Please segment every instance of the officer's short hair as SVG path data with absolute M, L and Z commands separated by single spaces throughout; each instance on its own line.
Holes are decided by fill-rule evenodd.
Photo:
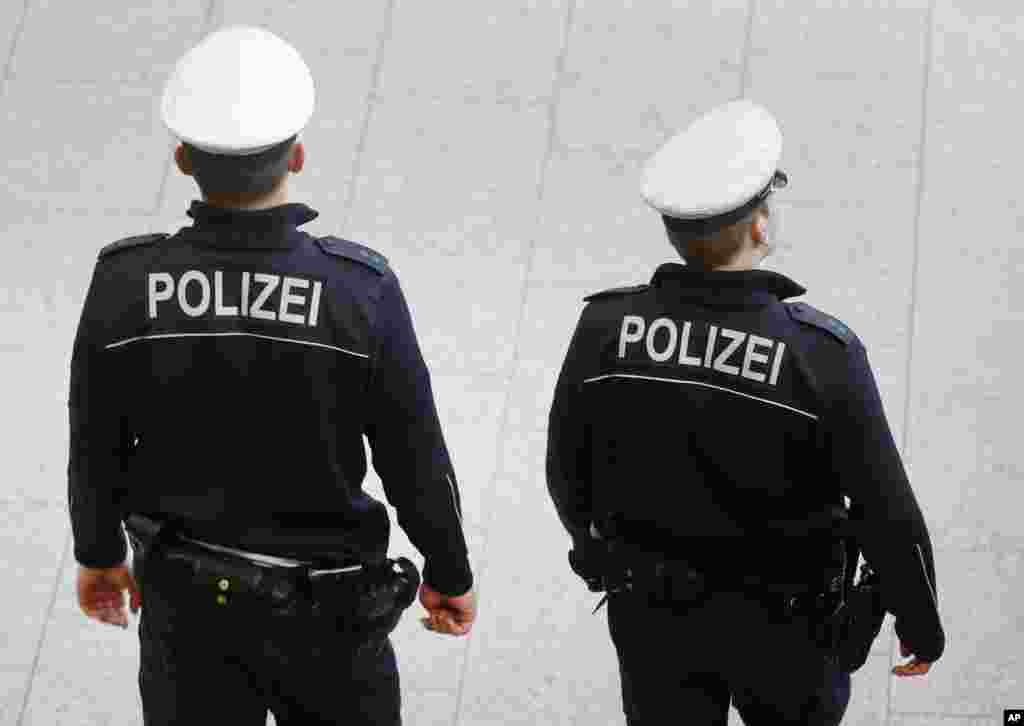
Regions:
M 737 222 L 709 233 L 695 232 L 692 223 L 664 215 L 662 217 L 670 242 L 684 260 L 698 259 L 710 266 L 721 266 L 732 260 L 741 249 L 745 240 L 748 228 L 759 212 L 769 218 L 773 213 L 766 199 Z
M 293 136 L 265 151 L 249 155 L 227 155 L 209 153 L 183 141 L 184 147 L 193 167 L 193 175 L 203 195 L 240 193 L 255 194 L 269 194 L 288 172 L 290 153 L 297 136 Z

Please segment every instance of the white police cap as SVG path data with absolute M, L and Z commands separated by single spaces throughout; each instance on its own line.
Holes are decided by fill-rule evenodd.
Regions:
M 267 30 L 251 26 L 232 26 L 211 33 L 179 60 L 165 87 L 161 104 L 161 114 L 166 127 L 179 139 L 210 153 L 228 155 L 250 155 L 266 150 L 297 134 L 308 123 L 314 108 L 314 84 L 309 68 L 293 46 Z
M 724 226 L 738 220 L 771 192 L 786 185 L 788 177 L 776 168 L 782 152 L 782 134 L 774 116 L 763 107 L 745 99 L 727 103 L 708 112 L 672 138 L 649 159 L 644 170 L 643 197 L 648 204 L 667 217 L 679 220 L 706 221 L 712 225 L 703 225 L 709 231 L 712 226 Z

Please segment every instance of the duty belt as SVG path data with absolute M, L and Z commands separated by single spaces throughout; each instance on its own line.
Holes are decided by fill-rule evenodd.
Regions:
M 614 564 L 607 562 L 602 575 L 584 573 L 570 551 L 570 564 L 577 573 L 582 575 L 590 590 L 605 593 L 593 612 L 598 611 L 610 596 L 630 595 L 643 598 L 652 605 L 676 608 L 698 606 L 715 592 L 741 592 L 758 601 L 779 617 L 789 619 L 800 616 L 807 616 L 808 635 L 828 653 L 826 657 L 836 663 L 841 638 L 846 606 L 844 595 L 842 571 L 823 585 L 770 583 L 757 576 L 709 577 L 685 561 L 653 559 L 632 557 Z
M 835 617 L 844 605 L 841 587 L 829 588 L 804 584 L 772 584 L 754 576 L 738 576 L 731 579 L 711 578 L 684 561 L 654 560 L 648 562 L 634 561 L 627 566 L 612 568 L 603 577 L 588 579 L 588 588 L 596 592 L 603 591 L 607 593 L 595 610 L 601 607 L 609 595 L 628 593 L 644 596 L 654 604 L 673 605 L 677 606 L 698 604 L 716 591 L 741 592 L 760 601 L 785 616 L 812 615 L 827 618 Z
M 156 582 L 170 583 L 187 589 L 181 596 L 222 609 L 258 611 L 276 616 L 323 616 L 337 618 L 339 630 L 366 637 L 388 633 L 396 626 L 403 610 L 413 602 L 420 583 L 419 574 L 414 564 L 405 558 L 375 562 L 337 562 L 314 568 L 306 564 L 279 566 L 254 562 L 225 548 L 210 549 L 209 545 L 184 539 L 160 520 L 133 514 L 126 519 L 126 528 L 135 554 L 134 571 L 144 596 L 147 585 L 155 586 Z

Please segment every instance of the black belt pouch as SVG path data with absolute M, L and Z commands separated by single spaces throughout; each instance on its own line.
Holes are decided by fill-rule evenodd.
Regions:
M 379 563 L 365 565 L 362 571 L 355 573 L 339 572 L 311 573 L 310 577 L 314 607 L 320 613 L 337 617 L 341 628 L 361 638 L 380 638 L 392 632 L 397 625 L 403 612 L 413 602 L 421 582 L 418 570 L 409 559 L 401 558 L 395 560 L 387 559 Z

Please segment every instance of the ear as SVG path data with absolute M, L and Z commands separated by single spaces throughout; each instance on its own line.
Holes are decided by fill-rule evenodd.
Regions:
M 179 144 L 175 150 L 175 158 L 177 166 L 182 173 L 189 176 L 193 176 L 193 167 L 183 144 Z
M 750 227 L 750 232 L 751 240 L 758 246 L 765 245 L 768 240 L 768 220 L 766 216 L 763 212 L 758 211 L 755 214 Z
M 296 142 L 291 149 L 288 168 L 290 172 L 297 173 L 303 170 L 305 159 L 304 145 L 300 142 Z

